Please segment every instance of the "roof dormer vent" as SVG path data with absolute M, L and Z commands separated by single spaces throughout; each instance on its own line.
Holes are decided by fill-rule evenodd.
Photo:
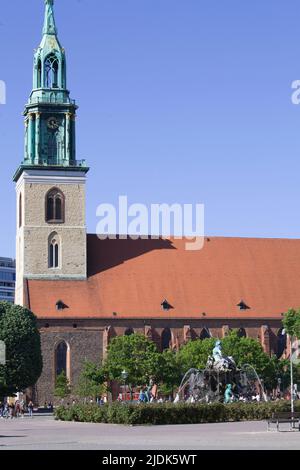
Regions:
M 237 303 L 237 308 L 238 306 L 240 310 L 246 310 L 251 308 L 249 307 L 242 299 L 238 305 Z
M 174 308 L 166 299 L 161 303 L 161 307 L 163 311 L 169 311 L 170 309 L 174 309 Z

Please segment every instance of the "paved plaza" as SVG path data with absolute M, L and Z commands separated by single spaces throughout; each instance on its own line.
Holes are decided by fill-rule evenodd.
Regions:
M 296 431 L 288 432 L 288 425 L 283 425 L 283 432 L 267 432 L 265 422 L 252 422 L 188 425 L 168 426 L 144 426 L 130 427 L 117 425 L 63 422 L 56 421 L 51 417 L 35 417 L 31 419 L 27 418 L 22 419 L 6 420 L 0 419 L 0 450 L 113 450 L 161 450 L 175 449 L 186 450 L 190 449 L 209 450 L 281 450 L 300 449 L 300 432 Z

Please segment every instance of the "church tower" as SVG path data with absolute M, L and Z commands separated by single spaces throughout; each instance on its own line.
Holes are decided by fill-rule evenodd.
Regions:
M 74 100 L 70 99 L 70 93 L 67 88 L 66 59 L 65 51 L 58 40 L 54 14 L 54 0 L 45 0 L 45 16 L 42 41 L 34 55 L 33 76 L 33 89 L 24 110 L 25 124 L 25 136 L 24 159 L 14 175 L 16 186 L 17 208 L 17 229 L 16 252 L 17 265 L 16 294 L 16 304 L 24 305 L 25 300 L 24 295 L 26 279 L 68 279 L 81 280 L 86 279 L 87 269 L 85 211 L 85 186 L 88 169 L 84 161 L 76 161 L 76 144 L 75 140 L 76 114 L 77 107 Z

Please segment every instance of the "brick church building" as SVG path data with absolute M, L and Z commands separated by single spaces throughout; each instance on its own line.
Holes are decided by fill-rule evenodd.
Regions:
M 46 0 L 45 17 L 42 40 L 34 56 L 33 90 L 25 107 L 25 157 L 15 174 L 17 204 L 16 271 L 16 304 L 27 306 L 36 314 L 41 334 L 43 359 L 43 372 L 35 388 L 35 400 L 42 403 L 53 399 L 53 390 L 57 374 L 64 370 L 73 385 L 78 379 L 84 358 L 98 363 L 105 355 L 110 338 L 139 331 L 155 342 L 159 350 L 178 347 L 188 341 L 210 337 L 223 337 L 233 328 L 238 329 L 240 334 L 258 339 L 267 353 L 284 354 L 285 337 L 282 333 L 282 315 L 289 307 L 300 307 L 300 240 L 229 238 L 206 237 L 203 249 L 199 251 L 185 251 L 185 240 L 165 239 L 117 239 L 100 240 L 97 236 L 86 233 L 85 210 L 85 188 L 88 169 L 85 162 L 76 160 L 76 102 L 71 99 L 67 86 L 65 51 L 58 40 L 53 9 L 53 0 Z

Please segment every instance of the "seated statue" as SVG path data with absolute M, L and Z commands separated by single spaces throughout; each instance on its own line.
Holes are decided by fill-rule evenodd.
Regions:
M 213 357 L 215 362 L 217 362 L 223 358 L 221 342 L 218 340 L 217 342 L 216 340 L 215 346 L 213 350 Z
M 222 347 L 221 343 L 218 339 L 215 344 L 215 346 L 213 350 L 213 357 L 209 356 L 206 367 L 211 369 L 222 370 L 222 371 L 227 370 L 232 370 L 236 369 L 236 365 L 234 359 L 230 356 L 223 356 L 222 351 Z

